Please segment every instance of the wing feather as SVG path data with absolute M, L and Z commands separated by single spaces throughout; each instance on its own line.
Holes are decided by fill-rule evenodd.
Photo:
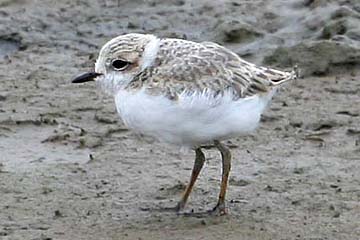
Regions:
M 198 43 L 176 39 L 163 39 L 157 57 L 153 66 L 149 67 L 142 72 L 130 83 L 129 87 L 134 88 L 145 86 L 148 91 L 154 94 L 164 94 L 172 99 L 176 99 L 178 95 L 184 92 L 205 91 L 211 90 L 216 94 L 223 92 L 230 89 L 234 92 L 234 97 L 238 98 L 242 98 L 267 92 L 275 86 L 297 77 L 296 71 L 288 72 L 257 66 L 242 59 L 230 50 L 215 43 L 209 42 Z

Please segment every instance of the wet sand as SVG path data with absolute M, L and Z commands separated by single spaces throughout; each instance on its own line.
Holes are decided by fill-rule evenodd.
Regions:
M 357 24 L 360 7 L 355 1 L 291 1 L 285 4 L 281 1 L 238 2 L 190 1 L 59 1 L 1 0 L 0 8 L 0 144 L 0 239 L 246 239 L 358 239 L 360 235 L 360 51 Z M 161 210 L 176 204 L 190 176 L 194 154 L 166 144 L 144 141 L 128 130 L 117 116 L 112 98 L 100 93 L 94 84 L 73 85 L 69 82 L 73 76 L 92 68 L 100 47 L 114 36 L 130 32 L 148 32 L 163 37 L 179 37 L 197 41 L 216 41 L 228 47 L 245 58 L 260 64 L 265 63 L 286 69 L 295 63 L 299 64 L 304 77 L 284 87 L 276 96 L 264 115 L 260 128 L 252 135 L 227 141 L 233 152 L 233 161 L 227 199 L 230 215 L 221 217 L 188 217 Z M 221 166 L 219 153 L 209 148 L 206 152 L 207 161 L 189 201 L 187 211 L 201 212 L 212 208 L 216 202 L 220 184 Z

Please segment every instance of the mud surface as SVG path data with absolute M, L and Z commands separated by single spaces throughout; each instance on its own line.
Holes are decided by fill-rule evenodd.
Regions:
M 0 0 L 0 239 L 241 239 L 358 239 L 360 235 L 360 121 L 359 23 L 360 7 L 358 1 L 189 1 L 177 0 L 140 1 L 82 0 L 72 1 Z M 230 215 L 223 217 L 178 216 L 172 212 L 161 210 L 175 205 L 189 178 L 194 156 L 192 152 L 159 143 L 147 143 L 128 131 L 116 114 L 112 99 L 100 94 L 94 85 L 70 85 L 70 79 L 78 73 L 91 69 L 100 47 L 108 40 L 117 35 L 130 32 L 148 32 L 164 37 L 179 37 L 197 41 L 218 41 L 249 60 L 286 68 L 299 63 L 305 77 L 285 87 L 275 98 L 265 114 L 261 126 L 253 135 L 227 141 L 233 152 L 233 165 L 227 199 Z M 219 153 L 211 149 L 206 151 L 207 161 L 189 201 L 187 211 L 203 212 L 215 206 L 219 189 L 221 169 Z

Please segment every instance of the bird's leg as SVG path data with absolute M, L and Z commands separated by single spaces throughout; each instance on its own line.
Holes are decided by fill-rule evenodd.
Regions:
M 212 212 L 216 212 L 222 215 L 223 215 L 227 213 L 225 205 L 225 200 L 226 192 L 228 181 L 229 174 L 231 167 L 231 153 L 228 147 L 216 140 L 214 143 L 215 145 L 221 153 L 222 159 L 222 176 L 221 187 L 217 205 L 215 207 Z
M 205 156 L 203 152 L 202 153 L 201 148 L 196 148 L 195 151 L 196 155 L 194 164 L 191 176 L 190 181 L 185 190 L 181 199 L 178 203 L 176 207 L 176 211 L 181 211 L 184 207 L 191 192 L 197 178 L 204 164 L 205 160 Z

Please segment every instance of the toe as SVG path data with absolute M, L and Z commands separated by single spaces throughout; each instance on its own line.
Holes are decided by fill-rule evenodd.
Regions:
M 224 203 L 222 204 L 218 204 L 212 209 L 211 213 L 214 215 L 220 216 L 228 214 L 228 211 Z

